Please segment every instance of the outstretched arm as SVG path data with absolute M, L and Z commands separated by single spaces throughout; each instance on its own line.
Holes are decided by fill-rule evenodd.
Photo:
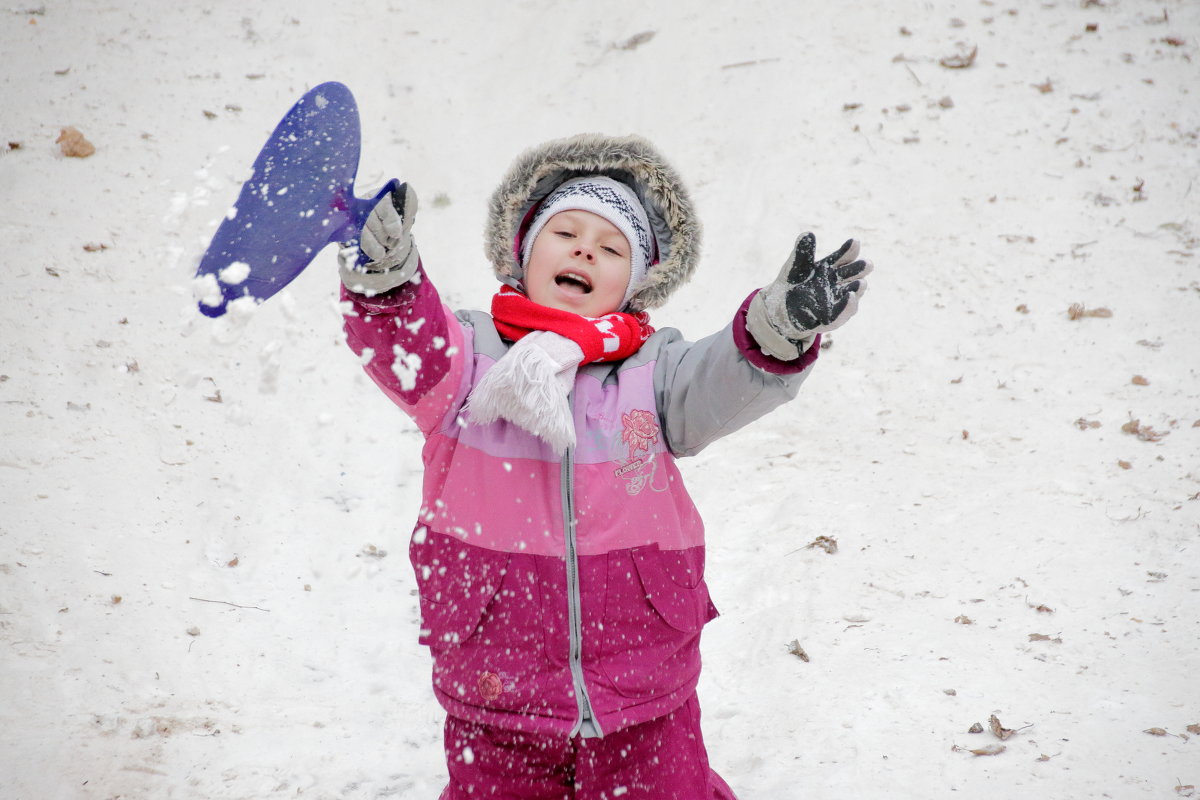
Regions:
M 386 394 L 411 414 L 423 430 L 440 418 L 449 399 L 445 391 L 434 392 L 435 387 L 458 383 L 453 377 L 462 373 L 463 332 L 424 273 L 411 229 L 417 205 L 415 192 L 405 184 L 381 199 L 369 216 L 362 232 L 360 246 L 342 249 L 339 256 L 343 300 L 351 303 L 344 322 L 348 346 L 363 359 L 365 370 Z
M 865 285 L 862 279 L 872 268 L 869 262 L 857 260 L 858 244 L 852 240 L 819 262 L 814 261 L 815 238 L 809 233 L 802 236 L 775 282 L 746 299 L 728 328 L 691 344 L 680 340 L 667 345 L 657 363 L 656 386 L 659 393 L 659 409 L 669 446 L 676 455 L 690 455 L 794 398 L 817 358 L 821 333 L 838 327 L 853 314 Z

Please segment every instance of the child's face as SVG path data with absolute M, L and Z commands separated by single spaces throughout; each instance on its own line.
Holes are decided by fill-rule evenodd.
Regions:
M 619 229 L 606 219 L 591 212 L 580 210 L 567 210 L 555 214 L 540 231 L 533 245 L 525 271 L 524 285 L 528 297 L 538 304 L 591 317 L 597 317 L 618 310 L 622 303 L 631 275 L 630 245 Z

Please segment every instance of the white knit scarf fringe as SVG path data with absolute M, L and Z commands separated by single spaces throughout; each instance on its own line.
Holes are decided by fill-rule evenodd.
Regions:
M 489 369 L 470 394 L 467 409 L 473 422 L 484 424 L 504 419 L 541 438 L 561 454 L 576 443 L 576 438 L 569 397 L 583 352 L 579 345 L 570 339 L 549 331 L 533 331 L 515 342 L 506 354 Z

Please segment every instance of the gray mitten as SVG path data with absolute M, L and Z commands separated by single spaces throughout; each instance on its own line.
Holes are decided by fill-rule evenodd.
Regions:
M 838 328 L 856 312 L 859 298 L 866 288 L 864 278 L 872 269 L 871 262 L 858 259 L 859 245 L 856 240 L 848 240 L 835 252 L 818 261 L 814 261 L 815 237 L 809 232 L 798 238 L 792 254 L 774 282 L 755 295 L 748 310 L 747 329 L 764 352 L 781 360 L 794 360 L 810 346 L 815 335 Z
M 410 280 L 417 270 L 419 262 L 418 250 L 411 234 L 411 228 L 418 207 L 417 196 L 406 182 L 379 200 L 366 219 L 357 248 L 352 245 L 341 249 L 338 254 L 341 280 L 346 287 L 354 292 L 371 296 L 386 292 Z

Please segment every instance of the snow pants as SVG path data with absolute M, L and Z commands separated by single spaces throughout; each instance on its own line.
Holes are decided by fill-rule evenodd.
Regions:
M 679 800 L 737 800 L 728 786 L 710 767 L 701 734 L 699 705 L 695 694 L 683 706 L 668 715 L 595 739 L 559 738 L 516 732 L 448 717 L 444 731 L 450 781 L 439 800 Z

